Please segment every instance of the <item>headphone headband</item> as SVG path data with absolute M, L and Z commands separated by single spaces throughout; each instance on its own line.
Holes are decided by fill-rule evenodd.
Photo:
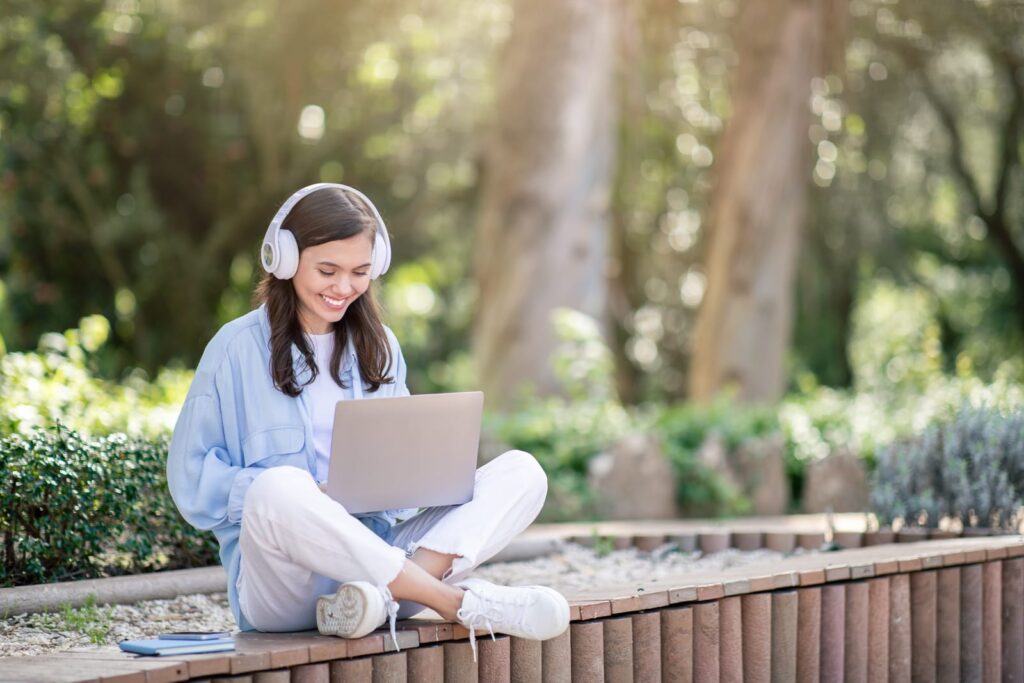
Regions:
M 298 266 L 299 250 L 293 233 L 282 226 L 293 208 L 300 200 L 318 190 L 332 188 L 353 194 L 369 209 L 377 223 L 377 228 L 373 245 L 370 278 L 376 279 L 388 271 L 391 259 L 390 239 L 384 222 L 374 204 L 360 191 L 350 186 L 337 183 L 316 183 L 302 188 L 292 194 L 282 205 L 275 214 L 267 230 L 261 249 L 261 262 L 265 270 L 280 279 L 289 279 L 294 276 Z

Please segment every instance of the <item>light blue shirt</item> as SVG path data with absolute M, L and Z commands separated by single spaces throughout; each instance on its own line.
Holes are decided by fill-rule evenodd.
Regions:
M 236 585 L 240 564 L 238 541 L 245 494 L 255 477 L 270 467 L 288 465 L 316 473 L 316 458 L 307 391 L 294 398 L 275 388 L 271 374 L 270 324 L 263 306 L 223 326 L 207 345 L 177 421 L 169 447 L 167 476 L 170 492 L 182 516 L 197 529 L 214 531 L 220 545 L 220 559 L 228 574 L 228 599 L 240 629 L 253 630 L 240 613 Z M 409 395 L 406 385 L 407 368 L 396 338 L 389 328 L 385 328 L 391 349 L 393 384 L 382 384 L 376 392 L 364 395 L 372 398 Z M 345 399 L 363 398 L 365 391 L 351 345 L 343 356 L 341 372 Z M 366 526 L 383 538 L 402 511 L 386 511 L 359 517 Z M 292 345 L 292 358 L 297 384 L 302 387 L 311 377 L 297 346 Z

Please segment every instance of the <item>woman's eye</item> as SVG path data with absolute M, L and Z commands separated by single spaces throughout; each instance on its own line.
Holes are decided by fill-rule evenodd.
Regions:
M 369 273 L 365 272 L 356 272 L 355 275 L 359 277 L 364 277 Z
M 326 277 L 331 277 L 334 273 L 332 272 L 326 272 L 322 270 L 318 270 L 320 274 Z

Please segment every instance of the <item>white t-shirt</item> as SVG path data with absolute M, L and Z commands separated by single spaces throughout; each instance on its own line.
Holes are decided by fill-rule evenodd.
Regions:
M 328 477 L 335 406 L 338 401 L 346 398 L 343 389 L 336 384 L 330 373 L 330 359 L 335 345 L 333 332 L 317 335 L 309 334 L 305 335 L 310 339 L 318 370 L 317 378 L 310 384 L 304 387 L 303 391 L 308 392 L 308 404 L 310 408 L 316 460 L 315 478 L 318 483 L 326 482 Z M 342 357 L 339 374 L 344 374 L 346 359 Z
M 313 382 L 302 389 L 308 393 L 308 404 L 310 409 L 316 462 L 315 478 L 319 484 L 328 480 L 335 407 L 339 400 L 350 400 L 349 396 L 362 399 L 362 387 L 354 384 L 362 380 L 355 367 L 356 361 L 351 345 L 347 351 L 348 358 L 344 354 L 340 360 L 339 373 L 342 380 L 350 385 L 348 397 L 346 391 L 336 384 L 330 374 L 330 360 L 335 343 L 333 331 L 322 335 L 305 334 L 310 340 L 318 370 L 317 376 Z M 415 516 L 418 512 L 417 508 L 384 511 L 388 514 L 389 523 Z

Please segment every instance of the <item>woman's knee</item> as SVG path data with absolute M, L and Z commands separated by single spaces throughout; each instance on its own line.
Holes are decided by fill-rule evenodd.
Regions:
M 257 515 L 267 509 L 284 505 L 291 506 L 294 499 L 301 499 L 312 494 L 312 489 L 316 489 L 316 483 L 307 471 L 291 466 L 270 467 L 254 479 L 245 495 L 243 506 L 243 516 Z
M 510 478 L 514 477 L 519 489 L 531 492 L 543 503 L 548 489 L 548 477 L 542 466 L 532 454 L 521 450 L 510 450 L 498 457 L 492 462 L 500 462 L 505 473 Z

